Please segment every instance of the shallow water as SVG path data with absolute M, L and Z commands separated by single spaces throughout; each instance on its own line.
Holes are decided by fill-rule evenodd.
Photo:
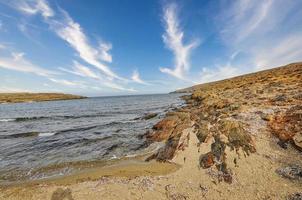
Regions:
M 51 169 L 55 166 L 64 166 L 59 172 L 63 174 L 71 172 L 68 166 L 72 163 L 89 163 L 97 161 L 106 161 L 135 155 L 145 150 L 146 146 L 145 140 L 140 137 L 158 121 L 163 117 L 166 112 L 182 105 L 184 102 L 179 98 L 180 94 L 166 94 L 162 95 L 150 95 L 90 98 L 79 100 L 57 101 L 30 103 L 6 104 L 0 105 L 0 182 L 21 180 L 26 179 L 33 179 L 50 176 L 55 172 L 51 172 L 51 170 L 43 171 L 43 174 L 32 173 L 42 168 L 47 168 Z M 158 113 L 157 117 L 147 120 L 141 119 L 148 113 Z

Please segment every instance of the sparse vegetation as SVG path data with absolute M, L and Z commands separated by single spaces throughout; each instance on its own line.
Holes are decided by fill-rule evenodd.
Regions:
M 86 97 L 75 95 L 59 93 L 0 93 L 0 103 L 11 103 L 30 102 L 49 101 L 59 100 L 63 100 L 78 99 L 86 98 Z
M 280 141 L 278 143 L 281 147 L 286 148 L 288 144 L 292 144 L 300 150 L 302 149 L 302 136 L 301 132 L 302 124 L 302 103 L 301 99 L 302 83 L 301 79 L 302 69 L 302 63 L 295 63 L 286 66 L 215 82 L 197 85 L 192 87 L 176 91 L 176 92 L 193 93 L 185 98 L 187 106 L 167 115 L 169 119 L 173 121 L 172 116 L 176 118 L 173 126 L 166 126 L 165 119 L 157 124 L 163 125 L 161 130 L 154 129 L 151 136 L 156 136 L 156 141 L 164 140 L 167 144 L 153 158 L 163 161 L 173 158 L 177 149 L 182 146 L 180 138 L 183 130 L 194 124 L 195 132 L 200 146 L 210 141 L 211 143 L 211 151 L 200 155 L 199 164 L 201 168 L 209 168 L 215 165 L 218 175 L 219 181 L 223 180 L 228 183 L 232 182 L 232 171 L 229 167 L 227 159 L 227 152 L 233 151 L 239 156 L 232 161 L 238 166 L 237 161 L 242 153 L 245 157 L 257 151 L 255 140 L 257 135 L 263 134 L 260 130 L 277 137 Z

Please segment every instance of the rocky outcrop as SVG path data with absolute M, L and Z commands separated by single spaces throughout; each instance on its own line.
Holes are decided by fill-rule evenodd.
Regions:
M 239 155 L 243 153 L 245 157 L 256 152 L 257 148 L 255 142 L 255 136 L 262 134 L 262 130 L 268 131 L 280 139 L 279 144 L 285 148 L 289 143 L 301 150 L 302 142 L 302 100 L 301 96 L 302 88 L 302 63 L 295 63 L 290 65 L 278 68 L 255 73 L 215 82 L 203 84 L 179 91 L 193 93 L 184 97 L 188 106 L 167 114 L 167 117 L 155 125 L 152 130 L 146 136 L 148 141 L 161 141 L 166 143 L 157 153 L 148 158 L 148 160 L 153 159 L 164 161 L 172 159 L 178 150 L 185 148 L 184 142 L 186 137 L 185 130 L 193 125 L 200 146 L 212 141 L 211 147 L 209 152 L 201 153 L 199 160 L 199 166 L 204 169 L 209 168 L 213 171 L 214 170 L 218 179 L 229 183 L 233 181 L 233 175 L 232 171 L 228 165 L 226 152 L 234 152 L 239 156 L 233 160 L 237 167 L 237 159 L 241 159 Z
M 284 112 L 281 112 L 275 115 L 268 123 L 271 130 L 274 135 L 277 136 L 282 144 L 287 143 L 291 143 L 296 147 L 301 150 L 302 148 L 302 107 L 301 105 L 297 105 L 292 107 Z
M 153 129 L 146 134 L 146 137 L 149 142 L 164 142 L 165 144 L 158 152 L 147 158 L 147 162 L 152 159 L 155 159 L 159 161 L 164 161 L 169 160 L 173 158 L 177 150 L 183 149 L 185 145 L 185 140 L 183 134 L 184 130 L 191 127 L 190 112 L 181 111 L 167 113 L 167 117 L 161 121 L 154 125 Z

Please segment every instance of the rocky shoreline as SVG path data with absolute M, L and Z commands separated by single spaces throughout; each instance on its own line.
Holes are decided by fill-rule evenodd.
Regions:
M 165 118 L 159 122 L 149 131 L 144 136 L 148 144 L 158 142 L 165 143 L 158 151 L 144 159 L 151 165 L 144 169 L 139 165 L 131 165 L 131 177 L 127 168 L 119 166 L 113 174 L 110 169 L 108 174 L 100 176 L 102 169 L 97 170 L 91 177 L 87 172 L 78 177 L 74 177 L 72 182 L 66 178 L 60 181 L 39 183 L 28 186 L 0 187 L 0 199 L 44 199 L 59 200 L 66 199 L 167 199 L 176 200 L 199 199 L 238 199 L 277 200 L 281 199 L 296 200 L 302 199 L 302 155 L 301 151 L 302 121 L 302 63 L 295 63 L 286 66 L 216 82 L 199 85 L 179 91 L 192 93 L 183 97 L 186 101 L 186 106 L 167 113 Z M 172 163 L 182 167 L 168 174 L 159 175 L 153 170 L 167 171 L 164 165 Z M 139 175 L 134 173 L 140 171 Z
M 302 151 L 302 63 L 295 63 L 289 65 L 274 69 L 237 77 L 230 79 L 196 86 L 178 91 L 179 92 L 190 92 L 193 94 L 182 97 L 187 101 L 187 106 L 176 111 L 168 113 L 167 117 L 154 126 L 152 131 L 148 132 L 146 136 L 147 140 L 151 142 L 157 141 L 164 141 L 166 145 L 156 153 L 149 157 L 147 161 L 154 159 L 158 161 L 167 161 L 172 159 L 178 151 L 183 150 L 189 138 L 183 135 L 184 130 L 193 126 L 199 142 L 199 146 L 212 140 L 210 151 L 200 155 L 199 163 L 200 167 L 205 169 L 214 166 L 219 179 L 217 180 L 232 183 L 232 171 L 228 166 L 226 161 L 227 157 L 226 150 L 227 147 L 237 155 L 233 161 L 236 167 L 241 156 L 246 157 L 253 153 L 257 153 L 257 145 L 255 141 L 259 135 L 264 134 L 278 137 L 277 144 L 286 150 L 290 144 L 298 150 Z M 300 161 L 295 162 L 296 179 L 302 179 L 302 166 Z

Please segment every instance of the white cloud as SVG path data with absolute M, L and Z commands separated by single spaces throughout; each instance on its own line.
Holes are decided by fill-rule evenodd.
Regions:
M 259 70 L 272 67 L 275 67 L 293 62 L 302 60 L 302 51 L 298 49 L 302 44 L 301 36 L 302 34 L 301 20 L 302 16 L 302 1 L 296 1 L 268 0 L 264 1 L 238 0 L 240 1 L 233 1 L 227 5 L 223 5 L 219 15 L 220 15 L 220 20 L 218 20 L 218 30 L 222 30 L 220 33 L 223 40 L 226 45 L 232 52 L 239 51 L 246 55 L 246 60 L 242 64 L 250 63 L 254 67 L 250 67 L 250 71 Z
M 40 28 L 34 25 L 28 23 L 24 20 L 19 21 L 21 22 L 17 21 L 17 26 L 20 31 L 21 31 L 24 36 L 33 42 L 41 46 L 42 47 L 44 47 L 42 43 L 38 40 L 37 39 L 37 35 L 36 33 L 37 29 L 41 29 Z
M 46 18 L 54 16 L 54 11 L 49 7 L 48 3 L 44 0 L 30 0 L 32 1 L 26 0 L 11 0 L 9 4 L 10 5 L 15 8 L 26 14 L 31 15 L 40 13 L 44 18 Z
M 66 42 L 77 52 L 79 57 L 86 63 L 102 71 L 102 74 L 96 73 L 87 66 L 74 62 L 72 69 L 60 68 L 63 71 L 76 75 L 97 80 L 104 86 L 118 90 L 134 92 L 136 90 L 127 88 L 113 81 L 128 83 L 128 80 L 119 76 L 110 69 L 105 63 L 112 63 L 112 55 L 109 53 L 112 48 L 112 44 L 101 40 L 98 41 L 98 46 L 91 45 L 89 40 L 80 24 L 74 21 L 67 12 L 60 8 L 58 12 L 54 11 L 45 0 L 22 0 L 18 1 L 14 0 L 7 4 L 29 15 L 41 14 L 43 16 L 44 22 L 48 24 L 51 30 L 59 37 Z M 77 83 L 51 77 L 50 81 L 69 86 L 75 86 Z
M 247 0 L 240 0 L 232 3 L 229 7 L 229 9 L 222 11 L 221 15 L 222 19 L 225 23 L 222 32 L 226 38 L 224 39 L 230 40 L 237 43 L 242 41 L 248 37 L 254 34 L 260 29 L 265 32 L 268 27 L 263 27 L 266 20 L 272 8 L 273 4 L 273 0 L 268 0 L 260 2 L 253 1 Z
M 233 60 L 237 57 L 240 52 L 238 51 L 236 51 L 232 53 L 230 57 L 230 60 Z
M 49 80 L 55 83 L 56 83 L 67 86 L 76 86 L 85 87 L 82 83 L 71 81 L 63 79 L 61 79 L 49 78 Z
M 213 69 L 203 68 L 200 74 L 200 78 L 198 81 L 198 83 L 203 83 L 215 81 L 229 78 L 240 75 L 241 73 L 241 72 L 238 68 L 234 67 L 229 64 L 225 66 L 219 66 Z
M 81 27 L 78 23 L 74 22 L 68 14 L 63 10 L 64 19 L 60 21 L 52 20 L 48 19 L 47 22 L 60 38 L 66 41 L 74 50 L 78 52 L 79 56 L 86 62 L 91 65 L 99 69 L 106 75 L 112 78 L 121 79 L 118 75 L 113 72 L 110 68 L 100 61 L 111 62 L 112 58 L 108 51 L 111 49 L 111 46 L 106 43 L 101 43 L 99 49 L 95 48 L 89 44 L 88 40 Z
M 89 68 L 81 64 L 76 61 L 74 61 L 74 66 L 73 64 L 72 70 L 71 70 L 64 68 L 59 68 L 60 70 L 76 75 L 84 77 L 87 77 L 97 79 L 101 79 L 99 75 L 98 75 Z
M 1 56 L 0 59 L 0 67 L 7 69 L 12 70 L 29 73 L 33 73 L 37 75 L 48 77 L 49 76 L 58 74 L 58 73 L 53 71 L 42 68 L 32 63 L 25 58 L 24 57 L 24 53 L 13 52 L 12 51 L 11 56 Z
M 136 92 L 138 91 L 132 88 L 126 88 L 120 85 L 109 81 L 106 81 L 101 83 L 108 87 L 118 90 L 132 92 Z
M 253 52 L 255 56 L 255 59 L 256 69 L 259 70 L 265 69 L 273 67 L 277 67 L 281 65 L 285 65 L 290 63 L 293 62 L 297 62 L 302 60 L 302 53 L 301 49 L 302 45 L 302 32 L 300 33 L 287 36 L 289 37 L 284 38 L 283 37 L 281 41 L 275 41 L 274 48 L 265 47 L 261 49 L 256 49 L 254 50 L 258 52 Z
M 189 58 L 192 50 L 199 45 L 199 41 L 195 40 L 185 45 L 183 41 L 184 36 L 184 32 L 181 30 L 177 16 L 177 8 L 176 4 L 168 4 L 164 9 L 164 18 L 163 18 L 165 25 L 165 32 L 163 38 L 165 45 L 173 52 L 174 56 L 174 65 L 175 63 L 174 69 L 166 68 L 160 68 L 161 72 L 169 74 L 180 79 L 185 79 L 185 74 L 190 68 Z
M 136 70 L 134 70 L 132 76 L 131 77 L 132 81 L 136 82 L 137 83 L 143 84 L 144 85 L 148 85 L 148 83 L 147 83 L 140 78 L 140 75 L 138 71 Z
M 113 82 L 113 80 L 107 79 L 99 74 L 96 73 L 89 68 L 81 64 L 76 61 L 74 61 L 73 64 L 74 64 L 71 70 L 64 68 L 58 68 L 61 70 L 78 76 L 91 78 L 98 81 L 97 83 L 100 83 L 105 86 L 116 90 L 127 91 L 132 92 L 136 92 L 136 90 L 127 88 L 124 87 L 119 84 Z M 100 88 L 96 86 L 92 86 L 91 88 L 95 89 L 96 88 Z
M 98 48 L 91 45 L 80 24 L 76 22 L 71 18 L 67 12 L 62 9 L 59 9 L 60 12 L 56 13 L 49 5 L 45 0 L 13 0 L 7 4 L 24 13 L 31 15 L 41 14 L 46 22 L 50 27 L 59 37 L 65 41 L 78 53 L 80 58 L 87 63 L 99 69 L 107 76 L 112 79 L 127 80 L 114 73 L 104 62 L 112 63 L 112 57 L 109 52 L 113 46 L 109 43 L 99 41 L 99 45 Z
M 112 61 L 112 56 L 109 52 L 112 48 L 112 44 L 103 42 L 99 42 L 99 50 L 98 54 L 100 59 L 107 62 L 111 63 Z
M 34 91 L 26 89 L 12 87 L 0 86 L 0 93 L 9 93 L 24 92 L 34 92 Z
M 43 17 L 50 17 L 54 16 L 54 11 L 49 7 L 48 3 L 44 0 L 37 0 L 37 2 L 36 9 L 40 11 L 42 13 Z

